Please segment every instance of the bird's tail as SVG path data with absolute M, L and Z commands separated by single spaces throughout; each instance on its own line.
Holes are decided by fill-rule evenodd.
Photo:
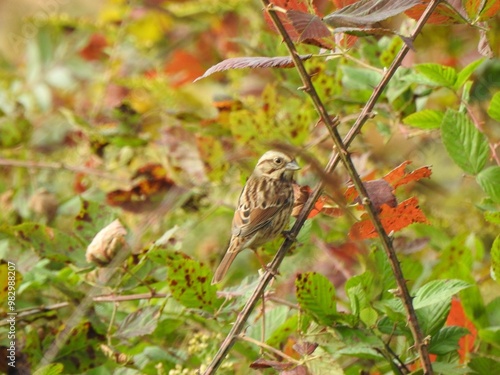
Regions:
M 229 268 L 233 262 L 235 258 L 239 252 L 237 251 L 232 251 L 231 252 L 232 248 L 230 245 L 230 247 L 226 252 L 222 260 L 217 268 L 215 272 L 211 283 L 212 285 L 220 282 L 225 276 Z

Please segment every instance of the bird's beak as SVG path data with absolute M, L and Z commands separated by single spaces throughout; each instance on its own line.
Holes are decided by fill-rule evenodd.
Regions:
M 299 165 L 297 164 L 295 160 L 292 160 L 292 161 L 286 164 L 285 169 L 287 170 L 291 170 L 293 171 L 301 169 Z

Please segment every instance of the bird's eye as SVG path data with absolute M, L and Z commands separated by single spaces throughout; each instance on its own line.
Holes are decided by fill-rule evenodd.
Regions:
M 274 162 L 277 164 L 281 164 L 283 160 L 281 159 L 283 158 L 277 157 L 274 159 Z

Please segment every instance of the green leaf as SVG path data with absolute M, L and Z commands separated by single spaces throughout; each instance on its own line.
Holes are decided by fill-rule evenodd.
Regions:
M 422 129 L 431 129 L 440 128 L 441 124 L 445 114 L 441 111 L 433 110 L 421 110 L 423 111 L 416 112 L 404 118 L 403 121 L 404 124 L 408 125 Z
M 116 333 L 117 337 L 124 339 L 129 339 L 134 337 L 147 335 L 154 332 L 158 324 L 160 308 L 159 306 L 147 306 L 147 307 L 139 309 L 128 315 L 122 322 Z
M 381 332 L 390 335 L 411 336 L 411 332 L 408 327 L 407 323 L 405 320 L 404 315 L 400 321 L 395 321 L 386 316 L 381 318 L 377 324 L 377 329 Z
M 74 227 L 75 232 L 83 239 L 89 243 L 99 231 L 112 222 L 116 217 L 116 215 L 109 207 L 94 201 L 90 201 L 80 198 L 81 204 L 80 211 L 75 218 Z
M 442 375 L 456 375 L 469 374 L 469 369 L 464 365 L 455 363 L 443 362 L 437 362 L 437 361 L 431 364 L 435 374 Z
M 453 326 L 450 326 L 441 328 L 436 334 L 431 337 L 431 341 L 429 347 L 429 352 L 433 354 L 443 355 L 456 350 L 459 348 L 458 342 L 460 338 L 468 334 L 469 330 L 463 327 Z
M 307 366 L 308 374 L 317 374 L 340 375 L 346 375 L 341 364 L 337 362 L 335 356 L 327 352 L 320 347 L 318 347 L 314 353 L 315 359 L 305 361 L 305 366 Z M 299 368 L 297 367 L 290 371 L 283 371 L 282 373 L 300 374 L 301 372 L 295 369 Z
M 475 70 L 483 63 L 484 59 L 479 59 L 474 61 L 462 69 L 458 74 L 455 84 L 454 88 L 457 90 L 465 84 Z
M 473 370 L 472 374 L 477 375 L 490 375 L 495 373 L 500 367 L 500 361 L 493 359 L 495 358 L 477 357 L 473 357 L 468 364 L 468 367 Z
M 432 336 L 436 334 L 445 324 L 448 316 L 451 309 L 451 296 L 450 296 L 440 301 L 416 310 L 417 317 L 420 324 L 420 328 L 425 336 Z
M 482 133 L 478 131 L 467 116 L 461 113 L 450 110 L 448 110 L 444 116 L 441 128 L 442 141 L 448 153 L 455 163 L 467 173 L 475 175 L 482 170 L 487 160 L 489 153 L 489 149 L 486 137 Z
M 368 330 L 363 330 L 359 328 L 353 328 L 342 326 L 340 326 L 335 328 L 338 338 L 342 342 L 342 347 L 335 351 L 335 354 L 342 354 L 368 359 L 381 359 L 383 356 L 380 351 L 375 349 L 380 349 L 384 348 L 384 344 L 381 339 Z
M 486 211 L 484 214 L 484 216 L 485 220 L 491 223 L 500 225 L 500 212 Z
M 56 375 L 61 374 L 64 368 L 64 366 L 60 363 L 53 363 L 48 365 L 47 365 L 40 368 L 36 370 L 33 374 L 34 375 Z
M 498 296 L 487 304 L 486 308 L 487 320 L 490 326 L 500 326 L 500 296 Z
M 64 345 L 59 348 L 55 361 L 64 365 L 64 374 L 75 374 L 88 373 L 90 369 L 100 366 L 108 360 L 99 348 L 105 338 L 96 332 L 87 320 L 72 328 Z M 52 334 L 44 336 L 43 347 L 46 351 L 48 347 L 53 345 L 55 338 Z M 60 334 L 62 330 L 66 329 L 66 325 L 61 325 L 56 335 Z
M 500 339 L 500 326 L 492 326 L 494 327 L 489 327 L 482 329 L 481 328 L 478 332 L 478 336 L 487 343 L 489 343 L 498 347 L 499 347 Z
M 167 259 L 168 273 L 168 284 L 173 297 L 182 304 L 188 308 L 201 309 L 213 313 L 219 308 L 223 301 L 216 296 L 217 287 L 211 284 L 212 272 L 208 267 L 180 252 L 168 253 Z
M 20 244 L 31 246 L 38 255 L 43 258 L 47 258 L 55 262 L 72 263 L 78 267 L 87 267 L 88 264 L 85 258 L 85 246 L 77 237 L 64 233 L 58 229 L 35 223 L 24 223 L 11 228 Z
M 324 276 L 314 272 L 304 273 L 298 274 L 295 282 L 297 299 L 302 309 L 309 314 L 319 323 L 325 325 L 331 325 L 337 320 L 338 316 L 336 308 L 336 295 L 334 285 Z
M 460 291 L 471 286 L 470 284 L 461 280 L 453 279 L 451 280 L 434 280 L 422 286 L 416 293 L 416 295 L 413 301 L 413 305 L 416 310 L 442 301 L 452 297 L 454 295 Z
M 371 295 L 371 291 L 373 284 L 373 280 L 374 278 L 371 272 L 367 271 L 360 275 L 354 276 L 346 282 L 345 287 L 346 293 L 349 298 L 351 306 L 351 310 L 354 315 L 359 317 L 361 310 L 369 306 L 370 299 Z
M 428 79 L 431 85 L 449 87 L 454 87 L 457 80 L 457 73 L 453 68 L 433 63 L 429 63 L 425 64 L 419 64 L 414 68 L 427 79 Z
M 476 178 L 478 183 L 485 192 L 496 202 L 500 202 L 500 166 L 493 166 L 483 170 L 478 174 Z
M 490 104 L 487 111 L 489 116 L 493 119 L 499 122 L 500 122 L 500 92 L 496 92 L 498 93 L 495 93 L 490 102 Z
M 290 317 L 277 328 L 272 331 L 265 343 L 273 347 L 278 347 L 290 337 L 290 335 L 296 332 L 300 332 L 302 329 L 307 330 L 307 325 L 304 326 L 303 321 L 310 322 L 310 317 L 306 315 L 302 316 L 298 314 L 295 314 Z M 266 316 L 266 322 L 268 319 L 266 314 Z
M 4 148 L 8 148 L 17 146 L 29 140 L 33 128 L 32 124 L 21 116 L 15 118 L 0 118 L 0 147 Z
M 342 77 L 342 81 L 343 87 L 348 88 L 354 90 L 371 90 L 378 85 L 382 77 L 380 73 L 372 70 L 359 68 L 355 68 L 347 66 L 342 66 L 341 69 L 343 73 Z
M 266 308 L 265 314 L 265 319 L 260 319 L 253 324 L 247 329 L 246 334 L 249 337 L 258 340 L 262 340 L 262 332 L 266 332 L 265 333 L 264 341 L 266 341 L 283 325 L 287 322 L 287 317 L 290 309 L 286 306 L 278 306 L 272 309 Z M 263 329 L 263 323 L 265 323 L 264 330 Z
M 490 270 L 491 276 L 497 283 L 500 283 L 500 235 L 498 235 L 495 239 L 492 245 L 491 250 L 491 266 Z

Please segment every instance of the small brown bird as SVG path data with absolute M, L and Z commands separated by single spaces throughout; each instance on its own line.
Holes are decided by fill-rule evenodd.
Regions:
M 294 202 L 294 196 L 292 183 L 294 171 L 300 169 L 297 163 L 288 155 L 279 151 L 267 151 L 259 160 L 253 172 L 247 181 L 240 195 L 237 207 L 232 222 L 232 235 L 229 246 L 212 279 L 212 284 L 220 282 L 225 275 L 238 253 L 247 248 L 254 249 L 278 236 L 284 229 L 289 221 Z

